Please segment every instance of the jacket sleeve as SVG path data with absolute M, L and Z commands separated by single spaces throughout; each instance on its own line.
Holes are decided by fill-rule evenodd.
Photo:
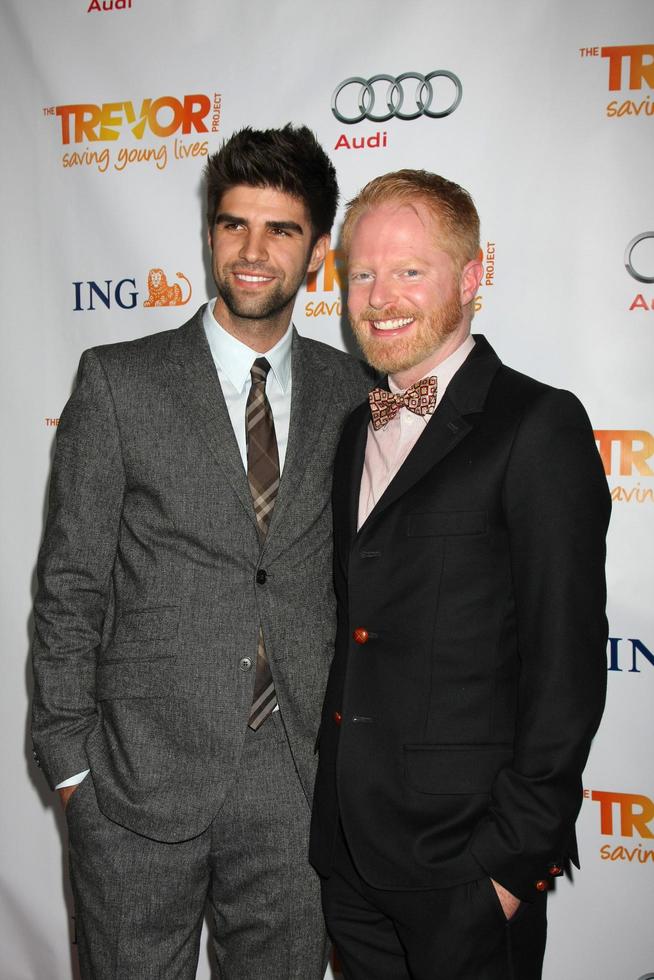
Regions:
M 84 744 L 96 721 L 95 680 L 96 655 L 111 594 L 111 583 L 125 483 L 116 415 L 107 379 L 96 352 L 87 350 L 81 360 L 75 389 L 60 418 L 50 485 L 48 515 L 37 567 L 38 586 L 34 610 L 34 635 L 32 653 L 35 685 L 33 698 L 32 731 L 36 758 L 51 786 L 88 767 Z
M 573 826 L 582 801 L 581 777 L 603 709 L 606 688 L 605 539 L 610 510 L 610 498 L 591 427 L 583 407 L 571 393 L 549 389 L 527 410 L 515 438 L 505 478 L 504 507 L 509 536 L 520 672 L 514 760 L 494 781 L 490 813 L 477 828 L 472 844 L 473 853 L 486 872 L 520 898 L 532 899 L 536 880 L 547 878 L 549 867 L 567 857 L 577 861 Z

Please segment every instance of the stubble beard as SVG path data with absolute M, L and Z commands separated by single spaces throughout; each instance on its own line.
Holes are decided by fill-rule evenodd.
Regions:
M 305 268 L 295 282 L 285 285 L 278 281 L 271 290 L 260 296 L 254 295 L 238 296 L 229 279 L 232 269 L 224 269 L 219 273 L 213 273 L 218 294 L 233 317 L 241 320 L 256 321 L 274 320 L 293 306 L 295 299 L 306 274 Z M 266 270 L 256 268 L 246 269 L 241 262 L 238 267 L 239 271 L 255 275 L 267 275 Z
M 458 296 L 453 296 L 450 300 L 442 304 L 439 309 L 428 315 L 409 310 L 394 309 L 384 310 L 384 319 L 395 319 L 413 317 L 414 323 L 407 335 L 394 338 L 372 336 L 368 321 L 380 319 L 379 310 L 366 309 L 356 318 L 350 317 L 350 322 L 358 344 L 367 362 L 378 371 L 388 374 L 393 374 L 407 370 L 426 359 L 442 347 L 445 342 L 460 326 L 463 315 L 463 309 Z

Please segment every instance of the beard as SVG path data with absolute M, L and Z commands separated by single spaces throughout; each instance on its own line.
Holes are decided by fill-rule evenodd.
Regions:
M 405 371 L 421 362 L 440 349 L 449 336 L 455 332 L 462 322 L 463 310 L 459 296 L 454 296 L 429 314 L 395 308 L 384 310 L 384 319 L 413 318 L 414 322 L 407 334 L 392 338 L 372 334 L 368 321 L 380 319 L 380 310 L 366 309 L 355 318 L 350 315 L 350 322 L 358 344 L 367 362 L 378 371 L 389 374 Z
M 231 314 L 237 318 L 252 320 L 266 320 L 275 317 L 292 306 L 306 274 L 306 267 L 299 272 L 296 281 L 285 283 L 276 280 L 275 284 L 262 295 L 240 293 L 232 286 L 230 278 L 231 267 L 225 267 L 219 271 L 214 269 L 214 278 L 218 294 Z M 239 271 L 262 276 L 271 274 L 269 270 L 255 266 L 248 267 L 240 261 L 236 267 Z

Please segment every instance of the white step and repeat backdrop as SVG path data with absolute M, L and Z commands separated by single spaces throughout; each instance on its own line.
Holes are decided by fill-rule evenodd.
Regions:
M 503 0 L 329 0 L 318 5 L 290 0 L 3 0 L 0 15 L 2 206 L 2 428 L 3 432 L 1 737 L 4 791 L 0 840 L 0 974 L 3 980 L 65 980 L 74 969 L 61 814 L 32 763 L 28 729 L 30 607 L 53 438 L 83 348 L 178 326 L 212 292 L 204 237 L 201 171 L 205 160 L 235 128 L 305 122 L 314 129 L 336 164 L 344 200 L 376 174 L 405 166 L 431 168 L 471 190 L 482 217 L 484 276 L 475 323 L 510 365 L 579 394 L 591 415 L 615 505 L 609 541 L 609 693 L 606 714 L 587 769 L 579 830 L 583 871 L 559 883 L 552 898 L 546 980 L 635 980 L 654 976 L 654 768 L 652 764 L 654 663 L 652 530 L 654 526 L 654 423 L 652 400 L 654 308 L 654 7 L 650 0 L 556 0 L 532 4 Z M 350 344 L 342 321 L 341 258 L 336 250 L 298 297 L 294 321 L 301 332 L 342 347 Z M 163 305 L 152 305 L 161 274 L 168 280 Z M 203 953 L 199 977 L 211 975 Z

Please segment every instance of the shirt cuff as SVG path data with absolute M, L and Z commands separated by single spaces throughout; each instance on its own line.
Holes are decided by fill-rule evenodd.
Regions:
M 87 769 L 74 775 L 59 783 L 55 786 L 55 790 L 79 784 L 83 781 L 90 771 L 91 770 Z

